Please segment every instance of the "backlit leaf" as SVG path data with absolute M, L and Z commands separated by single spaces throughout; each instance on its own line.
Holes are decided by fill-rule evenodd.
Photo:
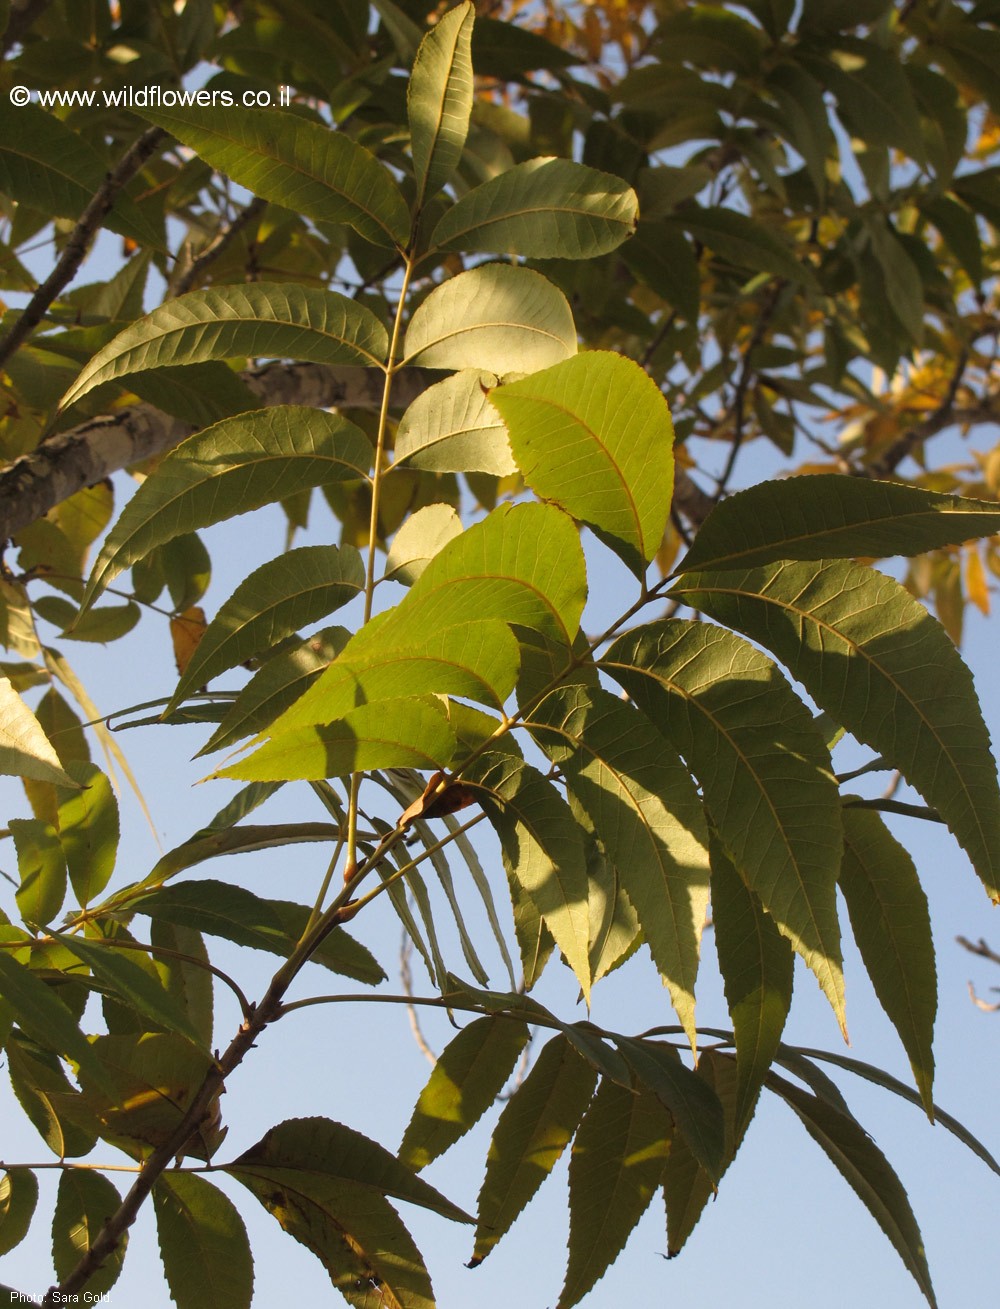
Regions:
M 932 1309 L 936 1303 L 927 1266 L 923 1241 L 901 1182 L 876 1144 L 854 1119 L 775 1074 L 770 1074 L 768 1084 L 796 1113 L 806 1130 L 822 1149 L 878 1223 L 912 1275 Z
M 153 1201 L 161 1259 L 172 1298 L 181 1309 L 250 1309 L 253 1289 L 253 1260 L 244 1223 L 232 1201 L 208 1180 L 193 1174 L 168 1169 L 153 1187 Z
M 570 1212 L 569 1262 L 557 1309 L 571 1309 L 594 1285 L 614 1261 L 651 1200 L 659 1184 L 670 1147 L 672 1124 L 670 1114 L 653 1094 L 635 1092 L 604 1080 L 581 1122 L 574 1141 L 569 1170 Z
M 397 533 L 387 553 L 384 576 L 408 586 L 417 580 L 433 557 L 447 544 L 462 532 L 463 526 L 457 513 L 450 505 L 434 504 L 425 506 L 408 517 Z
M 478 1220 L 472 1264 L 480 1263 L 505 1234 L 553 1168 L 574 1134 L 594 1091 L 598 1075 L 563 1036 L 556 1036 L 544 1045 L 530 1071 L 505 1106 L 493 1134 L 478 1203 Z
M 634 190 L 619 178 L 565 159 L 551 157 L 528 160 L 472 189 L 441 217 L 430 239 L 434 248 L 453 251 L 520 255 L 532 258 L 591 259 L 612 251 L 634 232 L 638 219 L 638 205 Z
M 58 1279 L 67 1278 L 92 1244 L 108 1219 L 120 1209 L 121 1194 L 109 1179 L 98 1172 L 70 1169 L 60 1174 L 53 1224 L 53 1262 Z M 118 1280 L 128 1245 L 127 1229 L 119 1239 L 114 1248 L 86 1282 L 87 1293 L 95 1297 L 107 1292 Z
M 0 676 L 0 772 L 65 785 L 73 785 L 72 779 L 62 770 L 59 758 L 35 716 L 14 689 L 8 678 Z
M 448 182 L 461 157 L 468 129 L 473 99 L 473 73 L 471 57 L 471 41 L 475 12 L 473 4 L 463 3 L 448 11 L 422 40 L 415 58 L 407 91 L 407 106 L 414 170 L 417 186 L 414 210 L 419 213 L 427 202 Z
M 599 688 L 572 687 L 553 692 L 533 711 L 530 721 L 543 748 L 562 769 L 572 793 L 581 801 L 635 911 L 643 934 L 691 1042 L 695 1044 L 694 997 L 701 934 L 708 905 L 708 863 L 707 836 L 702 807 L 687 769 L 656 728 L 632 707 Z
M 534 769 L 512 756 L 487 751 L 463 774 L 463 779 L 476 793 L 499 838 L 508 875 L 525 891 L 577 978 L 587 998 L 591 984 L 588 949 L 588 890 L 586 862 L 580 830 L 568 806 L 553 785 Z
M 522 1023 L 495 1016 L 477 1019 L 456 1036 L 441 1053 L 427 1083 L 421 1093 L 398 1151 L 400 1161 L 417 1171 L 423 1168 L 448 1149 L 469 1130 L 494 1103 L 511 1073 L 528 1039 L 528 1028 Z
M 736 1042 L 736 1079 L 734 1113 L 736 1138 L 740 1139 L 749 1124 L 764 1080 L 778 1047 L 791 1002 L 793 979 L 793 955 L 790 947 L 769 915 L 764 912 L 757 897 L 744 883 L 717 841 L 712 842 L 712 912 L 719 962 Z
M 362 705 L 333 723 L 282 731 L 245 760 L 218 770 L 214 775 L 247 781 L 312 780 L 389 767 L 407 767 L 425 770 L 444 768 L 450 761 L 457 743 L 440 701 L 430 696 L 400 699 L 386 699 Z
M 574 517 L 591 526 L 639 576 L 659 548 L 668 516 L 673 484 L 673 429 L 669 410 L 658 387 L 639 366 L 615 352 L 593 351 L 573 357 L 551 368 L 490 392 L 490 399 L 504 418 L 514 456 L 528 484 L 541 498 L 558 503 Z
M 47 821 L 32 819 L 9 819 L 9 829 L 16 849 L 20 884 L 15 894 L 19 912 L 24 922 L 32 926 L 41 927 L 50 922 L 58 913 L 65 897 L 67 880 L 65 856 L 56 829 Z
M 562 293 L 542 275 L 530 269 L 504 264 L 487 264 L 466 271 L 442 283 L 416 308 L 407 330 L 404 347 L 405 363 L 440 369 L 479 369 L 502 375 L 512 372 L 531 372 L 548 366 L 577 353 L 576 331 L 570 307 Z
M 396 435 L 394 448 L 397 463 L 405 462 L 410 466 L 434 471 L 483 472 L 503 477 L 517 471 L 504 426 L 487 397 L 488 389 L 496 384 L 496 375 L 473 369 L 464 370 L 430 387 L 412 402 L 400 422 Z
M 0 1255 L 5 1254 L 18 1245 L 27 1236 L 38 1199 L 38 1183 L 34 1173 L 23 1167 L 7 1168 L 0 1180 Z
M 90 900 L 101 892 L 109 881 L 115 866 L 119 837 L 119 817 L 117 801 L 107 776 L 92 764 L 71 763 L 66 766 L 80 789 L 60 790 L 58 815 L 59 837 L 64 853 L 70 881 L 81 905 L 85 907 Z

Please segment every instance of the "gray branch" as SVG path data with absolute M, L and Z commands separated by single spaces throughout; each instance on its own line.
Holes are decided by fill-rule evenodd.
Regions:
M 47 439 L 34 450 L 0 469 L 0 542 L 10 539 L 82 488 L 102 482 L 113 473 L 167 451 L 197 430 L 148 404 L 135 404 L 89 420 L 66 432 Z M 243 374 L 243 380 L 265 407 L 290 404 L 316 407 L 378 410 L 382 400 L 383 373 L 373 369 L 302 363 L 269 365 Z M 677 469 L 674 504 L 694 526 L 700 525 L 712 507 L 712 500 L 683 470 Z M 395 407 L 404 408 L 442 375 L 427 369 L 403 369 L 394 380 L 393 399 Z

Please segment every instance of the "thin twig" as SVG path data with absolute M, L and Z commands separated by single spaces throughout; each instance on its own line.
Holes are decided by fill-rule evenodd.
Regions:
M 410 966 L 410 959 L 412 952 L 412 942 L 407 932 L 404 930 L 401 937 L 399 975 L 404 994 L 412 999 L 413 995 L 412 980 L 412 972 Z M 424 1037 L 414 1004 L 410 1003 L 407 1007 L 408 1020 L 416 1044 L 432 1067 L 436 1066 L 438 1056 L 431 1048 Z
M 885 798 L 871 799 L 854 798 L 845 800 L 844 807 L 868 809 L 902 815 L 940 823 L 945 821 L 935 809 Z
M 56 298 L 75 276 L 86 255 L 91 240 L 122 189 L 140 169 L 167 134 L 161 129 L 154 127 L 146 130 L 129 148 L 107 176 L 84 210 L 51 274 L 39 287 L 17 321 L 0 341 L 0 367 L 6 362 L 42 320 Z
M 171 288 L 171 296 L 179 297 L 195 286 L 207 268 L 221 256 L 239 233 L 243 230 L 262 214 L 268 202 L 260 197 L 255 197 L 225 228 L 216 234 L 192 261 L 188 267 L 175 282 Z

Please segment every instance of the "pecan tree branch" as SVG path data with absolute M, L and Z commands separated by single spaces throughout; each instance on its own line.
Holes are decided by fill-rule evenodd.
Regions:
M 153 127 L 146 130 L 128 149 L 113 169 L 109 172 L 81 215 L 58 261 L 47 279 L 38 288 L 14 325 L 0 340 L 0 367 L 14 353 L 44 316 L 61 291 L 72 281 L 84 259 L 90 242 L 122 189 L 140 169 L 166 135 L 162 129 Z
M 168 450 L 197 429 L 148 404 L 134 404 L 87 421 L 47 440 L 0 471 L 0 541 L 9 539 L 83 487 L 96 484 L 117 471 Z M 243 380 L 264 407 L 284 404 L 365 409 L 377 408 L 381 398 L 381 372 L 354 367 L 335 368 L 324 365 L 304 363 L 268 366 L 243 373 Z M 405 406 L 436 377 L 420 369 L 408 369 L 398 378 L 398 398 Z
M 171 287 L 171 296 L 180 296 L 195 286 L 206 269 L 221 256 L 238 234 L 258 217 L 266 209 L 267 202 L 260 197 L 256 197 L 240 211 L 229 225 L 215 235 L 199 253 Z

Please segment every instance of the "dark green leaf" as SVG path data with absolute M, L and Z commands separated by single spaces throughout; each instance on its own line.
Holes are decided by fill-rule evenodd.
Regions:
M 447 12 L 423 39 L 416 54 L 407 91 L 407 106 L 414 170 L 417 186 L 414 209 L 418 214 L 450 179 L 461 157 L 468 130 L 473 100 L 473 79 L 471 43 L 475 12 L 473 4 L 463 2 Z
M 467 1132 L 494 1103 L 511 1073 L 528 1039 L 528 1030 L 524 1023 L 493 1016 L 475 1020 L 450 1042 L 439 1057 L 429 1080 L 421 1093 L 398 1152 L 401 1162 L 416 1170 L 421 1169 L 448 1149 Z
M 207 526 L 278 500 L 302 488 L 367 477 L 371 459 L 371 445 L 360 429 L 338 416 L 311 408 L 286 406 L 228 419 L 192 436 L 170 453 L 126 506 L 104 544 L 89 583 L 83 605 L 89 604 L 116 576 L 159 545 L 197 528 Z
M 111 1181 L 96 1171 L 70 1169 L 60 1174 L 52 1231 L 53 1261 L 57 1278 L 66 1279 L 91 1246 L 107 1220 L 120 1209 L 121 1196 Z M 126 1229 L 110 1253 L 86 1282 L 86 1293 L 92 1297 L 89 1303 L 99 1303 L 97 1297 L 107 1292 L 119 1279 L 128 1244 L 128 1233 Z
M 286 357 L 329 363 L 383 367 L 387 348 L 387 330 L 369 309 L 337 293 L 293 284 L 260 282 L 242 286 L 230 286 L 194 291 L 166 303 L 118 335 L 88 363 L 61 402 L 65 409 L 102 384 L 149 370 L 245 356 Z
M 172 712 L 190 691 L 205 684 L 219 674 L 271 649 L 299 628 L 306 627 L 345 604 L 364 588 L 365 570 L 361 555 L 352 547 L 320 546 L 301 547 L 271 560 L 250 574 L 223 605 L 201 638 L 164 713 Z
M 701 784 L 706 802 L 726 851 L 777 924 L 816 975 L 842 1025 L 844 1021 L 843 980 L 835 893 L 841 846 L 839 797 L 826 747 L 808 711 L 770 660 L 730 633 L 711 625 L 674 620 L 649 625 L 616 641 L 601 663 L 678 749 Z
M 93 765 L 85 763 L 68 763 L 67 770 L 81 789 L 69 791 L 61 789 L 59 793 L 59 836 L 72 886 L 83 907 L 106 887 L 115 867 L 119 837 L 119 817 L 117 801 L 107 776 Z
M 677 571 L 755 567 L 785 559 L 810 560 L 861 557 L 913 556 L 982 536 L 990 536 L 1000 530 L 1000 506 L 990 502 L 965 499 L 887 482 L 832 474 L 763 482 L 724 500 L 711 512 Z
M 570 1309 L 595 1285 L 618 1255 L 631 1232 L 647 1208 L 659 1184 L 670 1147 L 672 1131 L 671 1116 L 654 1094 L 639 1093 L 604 1080 L 581 1122 L 574 1141 L 569 1170 L 570 1214 L 569 1261 L 557 1309 Z
M 718 841 L 712 841 L 712 912 L 720 967 L 736 1042 L 736 1080 L 734 1114 L 736 1138 L 741 1138 L 752 1117 L 764 1079 L 777 1050 L 791 1002 L 793 981 L 793 957 L 791 948 L 727 858 Z
M 66 862 L 58 834 L 53 825 L 39 819 L 9 819 L 9 829 L 16 849 L 20 884 L 15 894 L 18 909 L 24 922 L 31 927 L 42 927 L 53 919 L 62 907 L 67 885 Z
M 153 1199 L 161 1259 L 172 1298 L 180 1309 L 250 1309 L 253 1289 L 253 1260 L 244 1223 L 233 1203 L 212 1182 L 193 1174 L 169 1170 L 153 1186 Z
M 530 1072 L 503 1109 L 490 1145 L 485 1176 L 478 1199 L 478 1221 L 472 1265 L 480 1263 L 497 1244 L 555 1166 L 574 1133 L 595 1089 L 597 1074 L 564 1036 L 555 1036 L 542 1048 Z
M 0 1255 L 7 1253 L 21 1242 L 28 1233 L 38 1198 L 38 1183 L 34 1173 L 26 1168 L 17 1167 L 6 1169 L 0 1181 Z
M 933 1120 L 933 1031 L 937 1005 L 937 977 L 928 906 L 912 858 L 888 830 L 882 817 L 874 811 L 850 807 L 849 800 L 843 812 L 845 846 L 839 884 L 846 900 L 855 939 L 867 971 L 882 1006 L 895 1027 L 906 1050 L 927 1113 Z
M 770 648 L 805 686 L 817 704 L 899 770 L 939 813 L 964 847 L 993 899 L 1000 902 L 1000 795 L 988 735 L 969 672 L 948 637 L 934 619 L 891 578 L 852 563 L 837 561 L 822 563 L 781 563 L 745 572 L 693 574 L 676 587 L 673 594 Z
M 776 1075 L 770 1074 L 767 1085 L 785 1100 L 796 1113 L 809 1133 L 824 1151 L 875 1219 L 916 1281 L 924 1297 L 933 1308 L 936 1303 L 926 1262 L 923 1241 L 902 1185 L 883 1154 L 855 1120 Z

